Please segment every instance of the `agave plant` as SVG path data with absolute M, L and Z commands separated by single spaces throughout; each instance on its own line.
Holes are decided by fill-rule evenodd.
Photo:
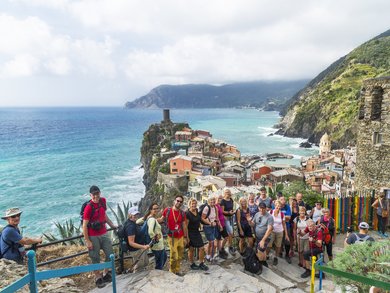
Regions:
M 127 220 L 128 216 L 128 209 L 134 205 L 130 202 L 126 203 L 123 201 L 122 200 L 122 205 L 118 204 L 117 205 L 116 212 L 110 205 L 109 208 L 113 214 L 116 220 L 117 225 L 121 225 Z
M 275 199 L 278 192 L 282 192 L 284 187 L 285 186 L 281 183 L 279 183 L 274 187 L 276 188 L 269 187 L 271 186 L 266 186 L 266 188 L 268 196 L 274 199 Z
M 64 224 L 62 224 L 58 222 L 54 222 L 55 225 L 57 229 L 57 232 L 58 236 L 51 233 L 43 233 L 44 238 L 45 238 L 50 242 L 51 242 L 80 235 L 82 231 L 81 232 L 81 227 L 77 226 L 71 218 L 70 220 L 66 220 Z M 79 238 L 79 239 L 72 240 L 64 242 L 63 241 L 63 245 L 73 245 L 78 244 L 83 245 L 84 243 L 83 238 Z

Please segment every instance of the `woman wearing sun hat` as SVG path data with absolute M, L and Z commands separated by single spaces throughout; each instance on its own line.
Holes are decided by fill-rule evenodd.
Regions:
M 14 261 L 21 264 L 25 255 L 24 245 L 29 245 L 33 244 L 42 243 L 42 238 L 30 238 L 22 236 L 18 227 L 20 219 L 22 212 L 19 208 L 11 208 L 6 211 L 4 216 L 0 218 L 7 220 L 8 224 L 2 231 L 0 239 L 0 250 L 3 258 Z

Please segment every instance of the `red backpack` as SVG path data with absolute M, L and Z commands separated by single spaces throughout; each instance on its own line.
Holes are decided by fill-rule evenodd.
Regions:
M 320 224 L 319 225 L 322 230 L 323 236 L 323 243 L 328 244 L 331 242 L 332 236 L 330 233 L 329 228 L 329 226 L 331 222 L 332 221 L 334 220 L 331 217 L 329 220 L 327 225 L 326 225 L 323 223 L 321 223 L 323 221 L 323 217 L 321 217 Z

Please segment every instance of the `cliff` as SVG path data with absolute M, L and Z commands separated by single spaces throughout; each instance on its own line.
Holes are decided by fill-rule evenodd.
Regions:
M 157 184 L 158 171 L 163 167 L 167 159 L 174 155 L 166 154 L 161 154 L 161 149 L 171 150 L 171 142 L 174 137 L 175 132 L 181 130 L 186 127 L 189 128 L 188 123 L 174 123 L 169 121 L 167 122 L 162 122 L 158 124 L 152 124 L 144 134 L 141 149 L 141 161 L 144 171 L 143 182 L 145 186 L 145 196 L 140 200 L 139 207 L 141 212 L 145 212 L 151 203 L 156 202 L 165 206 L 171 205 L 173 198 L 178 191 L 173 190 L 169 192 L 164 191 L 161 186 Z
M 265 110 L 277 110 L 300 89 L 307 83 L 307 80 L 297 80 L 299 81 L 250 82 L 230 84 L 219 86 L 204 84 L 168 85 L 161 85 L 151 90 L 148 94 L 126 104 L 126 108 L 225 108 L 247 106 L 262 108 Z
M 333 144 L 337 147 L 342 147 L 356 144 L 357 120 L 360 92 L 363 80 L 390 75 L 390 29 L 384 33 L 358 47 L 332 64 L 311 81 L 289 101 L 281 112 L 284 117 L 279 125 L 282 130 L 278 132 L 287 136 L 308 138 L 310 142 L 318 143 L 322 135 L 326 132 L 330 135 Z

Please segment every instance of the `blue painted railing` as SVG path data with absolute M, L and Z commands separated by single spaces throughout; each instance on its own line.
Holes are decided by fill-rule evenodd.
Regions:
M 54 278 L 63 277 L 98 270 L 107 269 L 111 268 L 112 276 L 112 281 L 113 293 L 116 293 L 116 286 L 115 263 L 115 259 L 113 254 L 110 255 L 110 261 L 103 263 L 67 268 L 52 270 L 40 271 L 36 271 L 36 260 L 34 251 L 30 251 L 27 253 L 28 259 L 28 274 L 6 287 L 1 290 L 0 293 L 12 293 L 20 289 L 29 283 L 30 293 L 38 293 L 37 282 L 43 280 Z

